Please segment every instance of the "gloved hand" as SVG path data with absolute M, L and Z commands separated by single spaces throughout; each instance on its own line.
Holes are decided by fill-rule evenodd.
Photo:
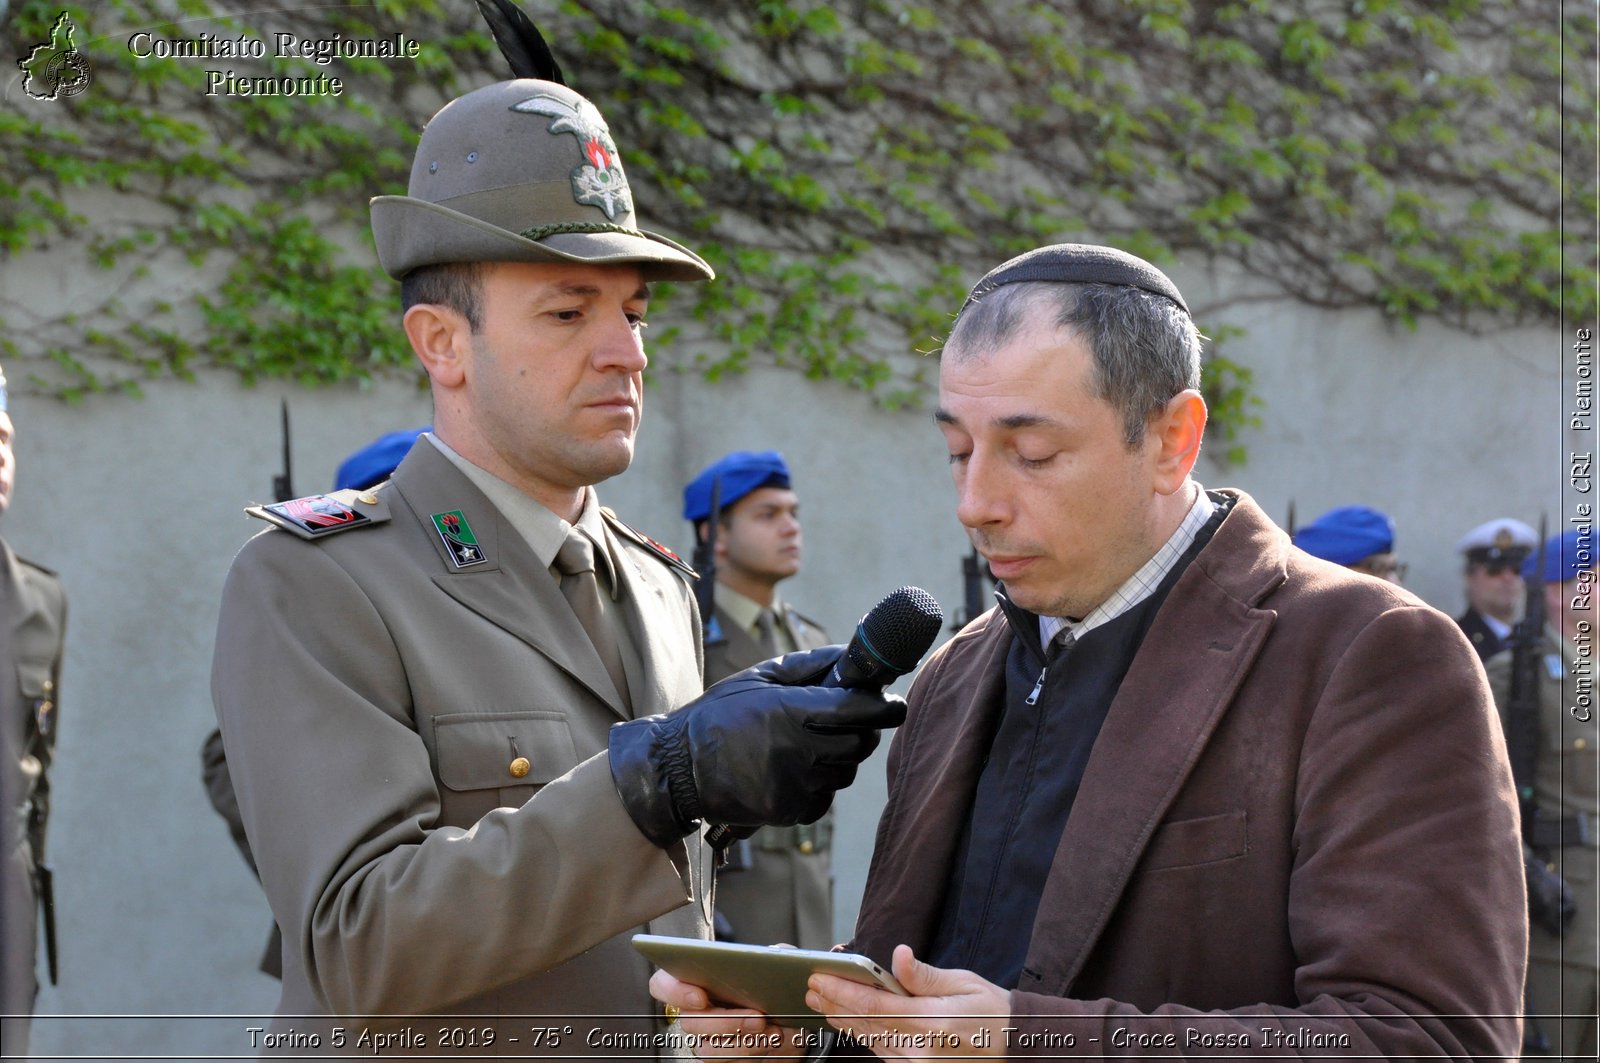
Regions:
M 905 716 L 905 700 L 878 690 L 818 686 L 844 649 L 837 645 L 769 660 L 721 681 L 678 711 L 614 724 L 609 733 L 609 761 L 616 788 L 629 815 L 650 840 L 665 849 L 695 829 L 698 821 L 748 827 L 815 822 L 830 808 L 834 793 L 852 783 L 858 764 L 877 748 L 880 728 L 899 726 Z

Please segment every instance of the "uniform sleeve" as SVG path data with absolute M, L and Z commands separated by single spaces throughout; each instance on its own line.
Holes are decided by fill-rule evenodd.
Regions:
M 1503 741 L 1484 675 L 1469 644 L 1448 619 L 1425 608 L 1403 607 L 1379 614 L 1348 646 L 1311 714 L 1298 766 L 1288 920 L 1294 954 L 1296 1007 L 1256 1005 L 1218 1013 L 1167 1005 L 1146 1012 L 1114 1000 L 1081 1001 L 1015 991 L 1012 1024 L 1023 1035 L 1049 1035 L 1009 1049 L 1013 1054 L 1092 1055 L 1310 1055 L 1379 1058 L 1513 1058 L 1519 1053 L 1521 998 L 1527 931 L 1516 809 Z
M 224 589 L 213 670 L 213 695 L 242 816 L 272 910 L 318 999 L 334 1014 L 363 1015 L 428 1012 L 550 968 L 609 938 L 689 901 L 682 861 L 647 842 L 620 806 L 603 752 L 543 787 L 520 808 L 497 808 L 466 829 L 440 825 L 440 796 L 426 748 L 412 723 L 406 665 L 367 594 L 325 550 L 276 531 L 252 539 L 236 560 Z

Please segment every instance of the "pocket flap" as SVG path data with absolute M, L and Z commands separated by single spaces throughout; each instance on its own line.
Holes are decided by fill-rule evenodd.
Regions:
M 554 712 L 531 711 L 511 714 L 469 713 L 434 716 L 439 778 L 449 789 L 460 791 L 546 784 L 571 770 L 577 763 L 573 739 L 565 715 Z M 527 772 L 521 775 L 519 759 L 526 761 Z
M 1220 814 L 1164 823 L 1156 832 L 1146 850 L 1141 866 L 1145 871 L 1201 865 L 1230 859 L 1244 855 L 1248 850 L 1248 836 L 1245 810 L 1239 810 Z

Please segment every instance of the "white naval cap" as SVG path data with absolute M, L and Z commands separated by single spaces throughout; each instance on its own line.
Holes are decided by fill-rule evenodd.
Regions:
M 1518 563 L 1538 545 L 1538 535 L 1532 527 L 1513 518 L 1498 518 L 1479 525 L 1468 532 L 1456 545 L 1457 551 L 1467 555 L 1469 560 L 1494 560 L 1513 559 Z

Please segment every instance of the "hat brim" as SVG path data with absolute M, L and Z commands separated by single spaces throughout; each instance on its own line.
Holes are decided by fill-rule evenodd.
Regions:
M 557 233 L 537 241 L 449 208 L 408 196 L 378 196 L 370 202 L 372 225 L 381 267 L 395 280 L 421 266 L 452 262 L 533 262 L 639 266 L 647 280 L 694 281 L 714 279 L 714 270 L 694 252 L 660 235 L 641 230 Z

